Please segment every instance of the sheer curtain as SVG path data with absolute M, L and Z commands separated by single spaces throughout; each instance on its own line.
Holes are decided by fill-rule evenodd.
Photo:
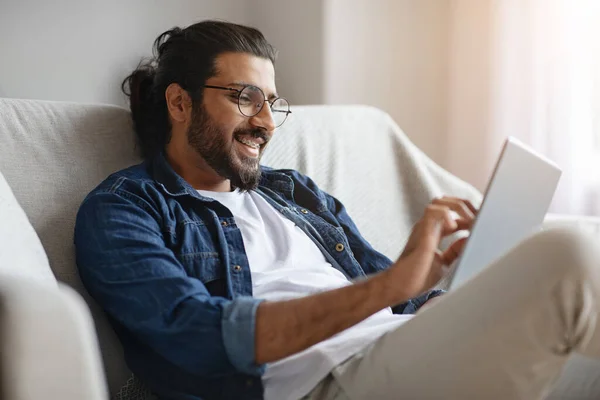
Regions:
M 531 145 L 558 163 L 564 171 L 551 211 L 574 214 L 600 215 L 600 0 L 454 0 L 451 12 L 449 94 L 449 105 L 447 142 L 449 150 L 446 167 L 483 189 L 490 173 L 504 137 L 512 135 Z

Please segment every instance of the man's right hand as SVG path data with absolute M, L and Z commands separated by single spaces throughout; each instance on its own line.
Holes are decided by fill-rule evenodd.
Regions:
M 427 208 L 423 217 L 415 226 L 402 254 L 392 267 L 369 278 L 344 287 L 290 300 L 261 303 L 257 310 L 256 319 L 255 354 L 256 362 L 260 364 L 276 361 L 303 350 L 332 336 L 354 325 L 384 308 L 397 305 L 417 296 L 437 283 L 442 275 L 442 266 L 451 263 L 460 253 L 465 240 L 459 240 L 453 244 L 443 254 L 437 249 L 442 238 L 459 230 L 470 229 L 477 211 L 468 201 L 445 197 L 433 201 Z M 459 214 L 459 219 L 455 221 L 452 217 L 451 210 Z
M 439 250 L 440 241 L 445 237 L 461 230 L 470 230 L 478 210 L 467 200 L 451 197 L 443 197 L 432 201 L 427 207 L 422 218 L 415 225 L 403 252 L 393 266 L 388 270 L 393 281 L 398 283 L 399 294 L 404 298 L 413 298 L 434 286 L 443 276 L 443 267 L 452 264 L 461 254 L 467 238 L 462 238 L 451 244 L 444 253 Z M 457 219 L 453 218 L 453 212 L 457 214 Z

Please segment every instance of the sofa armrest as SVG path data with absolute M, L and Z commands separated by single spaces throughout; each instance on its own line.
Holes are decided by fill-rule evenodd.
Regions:
M 578 229 L 593 235 L 599 239 L 600 239 L 600 217 L 586 216 L 561 215 L 559 214 L 548 214 L 544 222 L 543 229 L 547 229 L 553 227 L 569 227 Z
M 54 287 L 6 274 L 1 274 L 0 279 L 0 384 L 2 391 L 1 398 L 9 400 L 57 399 L 66 400 L 104 400 L 108 398 L 105 379 L 93 322 L 84 300 L 70 287 L 60 284 Z

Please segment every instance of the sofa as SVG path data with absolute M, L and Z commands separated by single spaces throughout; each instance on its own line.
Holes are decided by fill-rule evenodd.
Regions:
M 0 98 L 0 275 L 0 388 L 4 400 L 58 399 L 69 400 L 118 398 L 136 385 L 124 361 L 121 346 L 102 311 L 88 295 L 79 280 L 74 260 L 73 229 L 76 212 L 85 195 L 110 173 L 140 161 L 128 110 L 115 106 Z M 320 186 L 342 200 L 363 234 L 375 247 L 391 258 L 397 258 L 413 225 L 431 199 L 446 193 L 480 202 L 481 193 L 438 166 L 415 146 L 388 115 L 375 108 L 364 106 L 295 106 L 289 121 L 276 133 L 263 160 L 265 165 L 298 169 L 312 177 Z M 600 362 L 573 356 L 550 399 L 600 399 Z M 548 216 L 545 226 L 565 225 L 591 232 L 600 237 L 600 220 L 592 217 Z

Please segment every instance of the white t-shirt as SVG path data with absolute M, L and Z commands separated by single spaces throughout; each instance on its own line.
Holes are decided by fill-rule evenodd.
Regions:
M 198 190 L 201 195 L 215 199 L 228 208 L 231 212 L 241 233 L 250 267 L 254 297 L 274 301 L 303 297 L 314 293 L 338 288 L 352 283 L 329 263 L 314 242 L 298 227 L 290 220 L 284 217 L 256 192 L 211 192 Z M 393 314 L 390 308 L 386 308 L 354 326 L 301 352 L 268 365 L 265 373 L 262 378 L 265 389 L 265 400 L 298 399 L 307 394 L 336 366 L 358 352 L 384 334 L 408 320 L 411 316 Z

